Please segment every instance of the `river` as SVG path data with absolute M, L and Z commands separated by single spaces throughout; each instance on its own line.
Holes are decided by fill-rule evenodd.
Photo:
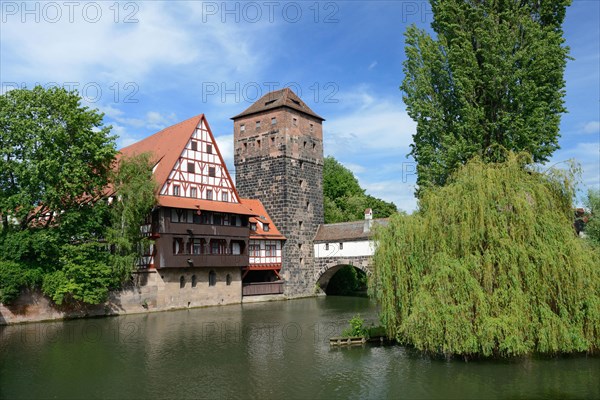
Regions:
M 349 348 L 330 348 L 328 338 L 339 334 L 353 315 L 358 313 L 369 322 L 377 323 L 375 306 L 367 298 L 329 297 L 195 309 L 107 318 L 64 321 L 0 327 L 0 398 L 29 398 L 82 399 L 101 398 L 172 399 L 201 398 L 304 399 L 495 398 L 527 399 L 534 398 L 600 398 L 600 358 L 578 357 L 543 359 L 535 358 L 507 361 L 483 361 L 473 362 L 434 360 L 412 349 L 394 345 L 368 345 Z

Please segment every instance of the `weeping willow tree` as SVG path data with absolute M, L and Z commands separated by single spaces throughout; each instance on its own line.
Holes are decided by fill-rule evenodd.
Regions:
M 577 238 L 572 227 L 572 182 L 566 174 L 536 172 L 529 165 L 529 156 L 511 154 L 504 163 L 485 163 L 476 157 L 459 170 L 445 187 L 423 191 L 419 211 L 410 216 L 397 215 L 391 218 L 390 224 L 376 233 L 377 246 L 370 286 L 371 293 L 380 304 L 381 319 L 390 336 L 401 342 L 431 353 L 464 356 L 516 356 L 538 353 L 598 352 L 600 344 L 600 259 L 598 248 L 592 248 L 589 242 Z

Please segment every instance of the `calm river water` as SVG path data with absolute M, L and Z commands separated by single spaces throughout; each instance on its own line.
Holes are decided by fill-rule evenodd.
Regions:
M 546 398 L 600 398 L 600 359 L 581 357 L 553 359 L 533 359 L 505 362 L 470 362 L 433 360 L 401 346 L 370 346 L 337 349 L 329 347 L 328 338 L 339 334 L 353 314 L 360 313 L 367 321 L 377 322 L 375 306 L 366 298 L 328 297 L 289 301 L 206 308 L 141 315 L 0 327 L 0 398 L 54 398 L 58 399 L 125 398 L 148 399 L 165 398 L 343 399 L 456 398 L 506 398 L 515 399 Z

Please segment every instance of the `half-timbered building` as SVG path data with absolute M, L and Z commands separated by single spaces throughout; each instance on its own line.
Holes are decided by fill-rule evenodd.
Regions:
M 205 116 L 199 115 L 160 131 L 147 138 L 122 149 L 121 154 L 131 156 L 148 152 L 152 155 L 154 177 L 158 185 L 157 204 L 141 231 L 153 240 L 153 245 L 148 253 L 141 258 L 141 273 L 146 281 L 157 286 L 156 301 L 160 307 L 197 306 L 241 302 L 242 292 L 242 274 L 250 270 L 250 228 L 256 224 L 261 226 L 261 233 L 269 223 L 273 232 L 279 233 L 270 220 L 266 223 L 263 219 L 266 214 L 259 202 L 240 199 Z M 280 233 L 272 242 L 259 244 L 272 251 L 271 243 L 276 243 L 280 253 L 282 237 Z M 276 255 L 270 264 L 275 265 Z

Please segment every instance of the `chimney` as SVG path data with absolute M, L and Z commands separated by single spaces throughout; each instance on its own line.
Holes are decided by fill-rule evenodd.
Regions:
M 366 208 L 364 214 L 364 223 L 363 232 L 366 233 L 370 232 L 370 231 L 372 224 L 372 209 L 370 208 Z

